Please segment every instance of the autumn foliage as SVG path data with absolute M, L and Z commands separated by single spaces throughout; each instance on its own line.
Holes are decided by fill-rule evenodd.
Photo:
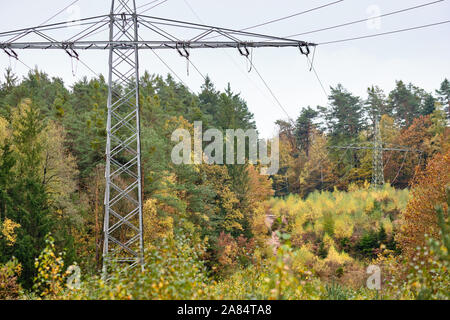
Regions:
M 426 235 L 435 238 L 439 238 L 439 233 L 438 220 L 436 210 L 436 206 L 441 205 L 445 208 L 443 212 L 447 212 L 446 195 L 446 188 L 450 183 L 450 151 L 444 154 L 437 154 L 428 164 L 424 171 L 419 172 L 412 186 L 412 197 L 402 215 L 401 222 L 401 227 L 396 239 L 406 256 L 411 256 L 416 248 L 424 245 Z

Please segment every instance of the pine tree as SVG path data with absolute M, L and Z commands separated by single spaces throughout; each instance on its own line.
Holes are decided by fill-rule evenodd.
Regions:
M 347 144 L 354 140 L 364 128 L 364 112 L 360 98 L 351 94 L 339 83 L 336 88 L 331 88 L 331 94 L 329 98 L 329 108 L 320 108 L 321 111 L 328 124 L 328 128 L 333 144 L 338 144 L 343 143 Z
M 404 127 L 407 127 L 412 124 L 413 120 L 420 115 L 421 98 L 417 89 L 419 89 L 410 84 L 406 85 L 401 81 L 396 81 L 396 88 L 390 93 L 389 98 L 389 102 L 390 106 L 394 112 L 397 123 Z
M 436 107 L 435 108 L 436 99 L 430 94 L 428 94 L 425 99 L 423 105 L 421 109 L 421 115 L 425 115 L 424 116 L 431 114 L 435 111 Z
M 299 146 L 305 153 L 308 158 L 311 145 L 311 140 L 313 131 L 315 127 L 314 123 L 314 119 L 318 116 L 318 112 L 309 107 L 306 108 L 302 109 L 301 113 L 296 122 L 295 135 Z
M 446 110 L 447 115 L 447 119 L 450 119 L 450 82 L 446 79 L 442 82 L 439 90 L 435 90 L 438 97 L 438 101 L 443 105 L 445 110 Z
M 210 78 L 207 76 L 204 83 L 201 88 L 202 90 L 198 96 L 199 100 L 199 105 L 200 109 L 204 114 L 207 119 L 205 124 L 204 122 L 204 127 L 213 126 L 213 119 L 217 119 L 217 115 L 219 102 L 219 94 L 216 90 L 213 83 L 212 83 Z

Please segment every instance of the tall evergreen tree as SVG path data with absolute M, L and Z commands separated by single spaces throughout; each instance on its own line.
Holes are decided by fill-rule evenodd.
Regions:
M 348 143 L 354 140 L 365 127 L 364 122 L 364 112 L 361 100 L 359 97 L 353 95 L 349 92 L 339 83 L 335 88 L 331 88 L 331 94 L 329 98 L 329 107 L 325 108 L 321 107 L 320 109 L 327 123 L 328 128 L 333 144 Z
M 199 105 L 201 110 L 207 119 L 204 125 L 206 127 L 213 126 L 213 119 L 217 119 L 218 108 L 219 102 L 219 94 L 215 88 L 209 76 L 207 76 L 204 83 L 201 88 L 202 90 L 198 96 L 199 100 Z
M 435 110 L 435 106 L 436 100 L 431 94 L 428 94 L 424 100 L 423 105 L 421 109 L 421 115 L 425 115 L 424 116 L 432 114 Z
M 444 81 L 442 82 L 439 90 L 435 90 L 438 97 L 438 101 L 443 105 L 445 110 L 446 110 L 447 115 L 447 119 L 450 119 L 450 83 L 448 79 L 444 79 Z
M 308 106 L 307 108 L 303 108 L 300 115 L 297 119 L 295 127 L 295 135 L 299 146 L 305 153 L 308 158 L 311 145 L 312 134 L 315 127 L 314 120 L 319 115 L 317 111 Z
M 23 101 L 20 105 L 13 110 L 12 121 L 12 130 L 13 134 L 12 139 L 17 155 L 17 164 L 15 168 L 16 179 L 11 191 L 12 197 L 12 207 L 11 214 L 12 220 L 20 224 L 17 240 L 13 249 L 12 255 L 19 259 L 23 267 L 23 271 L 21 277 L 22 283 L 27 287 L 31 286 L 34 273 L 35 275 L 34 263 L 34 259 L 38 256 L 44 245 L 44 237 L 51 229 L 51 222 L 49 218 L 50 213 L 44 184 L 41 180 L 41 174 L 40 170 L 42 162 L 42 143 L 40 136 L 43 129 L 42 120 L 36 106 L 28 99 Z
M 396 88 L 390 93 L 389 98 L 389 102 L 390 106 L 394 112 L 395 117 L 397 122 L 402 126 L 407 127 L 412 124 L 413 120 L 419 116 L 420 116 L 421 97 L 414 86 L 411 84 L 406 85 L 401 81 L 396 81 Z

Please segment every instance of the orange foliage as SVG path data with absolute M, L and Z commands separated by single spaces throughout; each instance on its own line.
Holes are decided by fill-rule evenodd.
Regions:
M 249 179 L 249 194 L 252 199 L 253 200 L 258 203 L 262 201 L 268 200 L 268 199 L 275 194 L 272 188 L 272 180 L 267 176 L 259 174 L 259 169 L 254 167 L 253 165 L 249 165 L 247 170 Z
M 423 158 L 431 157 L 432 155 L 429 145 L 429 142 L 433 136 L 430 132 L 429 129 L 432 124 L 429 116 L 422 116 L 413 120 L 413 123 L 407 128 L 403 129 L 394 141 L 394 144 L 422 151 L 422 155 L 415 152 L 407 153 L 397 152 L 389 153 L 385 168 L 385 174 L 386 180 L 391 182 L 394 186 L 403 188 L 408 186 L 413 176 L 414 176 L 415 168 L 419 163 L 423 162 Z
M 253 239 L 249 240 L 242 235 L 241 235 L 235 239 L 229 234 L 221 232 L 219 236 L 217 245 L 218 249 L 217 255 L 218 255 L 219 270 L 222 274 L 226 274 L 234 271 L 238 264 L 246 265 L 252 262 L 253 253 L 255 249 L 255 242 Z
M 439 238 L 439 228 L 437 222 L 436 206 L 441 204 L 447 213 L 446 196 L 446 188 L 450 183 L 450 150 L 445 154 L 437 154 L 428 164 L 426 169 L 418 174 L 412 185 L 412 197 L 402 215 L 400 222 L 400 229 L 396 239 L 406 257 L 411 257 L 417 247 L 425 245 L 425 234 L 437 239 Z

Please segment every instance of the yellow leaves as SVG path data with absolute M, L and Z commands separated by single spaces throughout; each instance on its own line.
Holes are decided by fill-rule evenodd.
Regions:
M 23 129 L 24 127 L 23 122 L 22 124 L 21 120 L 26 117 L 27 113 L 31 113 L 31 107 L 32 103 L 31 99 L 26 98 L 28 99 L 23 99 L 16 108 L 12 109 L 11 116 L 11 122 L 13 130 L 13 134 L 17 134 L 18 131 Z
M 6 240 L 8 246 L 12 246 L 16 243 L 17 236 L 15 233 L 15 229 L 20 228 L 20 224 L 16 223 L 10 219 L 6 218 L 3 223 L 3 224 L 0 225 L 0 232 Z
M 173 217 L 169 216 L 162 217 L 158 215 L 157 211 L 158 207 L 158 201 L 155 199 L 150 199 L 145 202 L 143 208 L 144 232 L 145 238 L 151 241 L 158 239 L 165 238 L 173 236 L 173 226 L 174 222 Z
M 8 138 L 10 137 L 11 133 L 9 128 L 9 124 L 7 120 L 1 117 L 0 118 L 0 149 L 4 146 Z M 0 152 L 0 155 L 1 157 L 1 153 Z M 1 152 L 2 152 L 1 150 L 0 151 Z
M 334 228 L 334 234 L 337 239 L 349 238 L 352 236 L 354 228 L 354 224 L 351 218 L 347 215 L 343 215 L 336 218 Z
M 61 207 L 61 203 L 75 192 L 77 188 L 76 177 L 78 173 L 76 159 L 70 154 L 65 146 L 66 133 L 64 128 L 60 125 L 53 121 L 49 121 L 49 122 L 43 131 L 41 139 L 44 141 L 44 145 L 42 157 L 44 159 L 43 164 L 43 170 L 40 170 L 47 192 L 51 195 L 51 201 L 55 203 L 56 206 Z M 58 214 L 62 215 L 63 211 Z
M 382 225 L 385 230 L 387 234 L 387 235 L 391 236 L 393 234 L 394 228 L 392 223 L 389 217 L 387 217 L 382 220 Z
M 375 203 L 372 201 L 368 201 L 370 202 L 367 202 L 364 208 L 364 212 L 367 214 L 371 213 L 373 210 L 375 206 Z
M 248 194 L 250 195 L 251 201 L 260 203 L 259 202 L 267 200 L 272 196 L 273 196 L 274 192 L 272 189 L 272 180 L 266 176 L 260 175 L 258 169 L 252 165 L 249 165 L 247 171 L 249 178 L 249 189 Z
M 328 251 L 328 254 L 325 260 L 323 261 L 334 263 L 339 265 L 343 265 L 346 263 L 352 262 L 353 260 L 348 254 L 344 252 L 340 253 L 336 250 L 334 246 L 331 246 Z
M 423 246 L 425 243 L 425 233 L 436 239 L 440 238 L 437 220 L 436 205 L 442 204 L 444 212 L 447 210 L 445 187 L 450 184 L 450 170 L 447 169 L 450 167 L 450 150 L 445 154 L 437 154 L 428 164 L 426 170 L 418 173 L 417 177 L 412 189 L 412 197 L 409 201 L 406 209 L 401 216 L 401 227 L 400 231 L 396 236 L 396 240 L 403 251 L 409 257 L 413 255 L 415 249 L 418 245 Z
M 302 272 L 311 265 L 312 265 L 317 258 L 316 257 L 311 251 L 309 246 L 308 245 L 304 245 L 299 249 L 298 249 L 292 263 L 293 270 L 297 272 Z
M 335 245 L 333 238 L 327 233 L 326 233 L 323 238 L 323 241 L 324 247 L 327 251 L 328 250 Z
M 63 271 L 64 267 L 64 262 L 61 253 L 57 255 L 55 253 L 55 247 L 53 238 L 50 236 L 46 236 L 46 246 L 34 263 L 37 270 L 37 274 L 34 280 L 34 289 L 39 292 L 42 297 L 59 295 L 65 289 L 65 275 Z

